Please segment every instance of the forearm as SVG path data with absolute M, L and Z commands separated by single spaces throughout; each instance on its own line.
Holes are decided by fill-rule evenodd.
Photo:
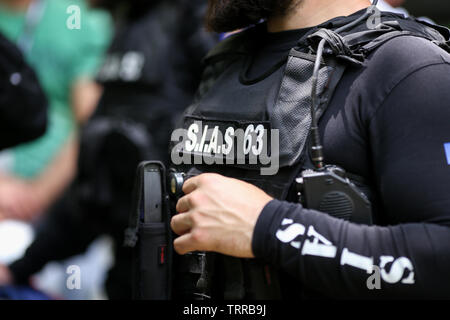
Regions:
M 305 209 L 299 205 L 272 200 L 264 209 L 256 225 L 252 245 L 255 256 L 269 261 L 300 280 L 304 286 L 334 298 L 450 298 L 450 276 L 447 271 L 450 267 L 450 253 L 447 248 L 450 241 L 450 228 L 431 224 L 406 224 L 390 227 L 371 227 L 354 224 L 333 218 L 325 214 Z M 375 270 L 374 265 L 380 269 L 381 290 L 369 290 L 367 282 Z
M 36 179 L 30 182 L 33 189 L 38 198 L 42 200 L 44 210 L 58 198 L 71 182 L 74 178 L 76 173 L 77 162 L 79 147 L 78 143 L 78 138 L 73 135 L 69 139 L 56 157 L 41 175 Z
M 76 120 L 79 125 L 82 125 L 86 123 L 94 112 L 96 108 L 101 95 L 103 90 L 101 86 L 90 79 L 86 77 L 87 78 L 82 78 L 75 82 L 72 89 L 72 106 L 74 115 Z
M 44 200 L 44 206 L 48 206 L 57 199 L 74 178 L 76 174 L 79 146 L 78 132 L 73 133 L 59 153 L 43 173 L 38 178 L 31 182 L 34 190 L 39 199 Z M 77 124 L 82 125 L 90 117 L 96 106 L 101 93 L 101 87 L 91 80 L 82 78 L 74 83 L 72 90 L 72 103 L 71 103 Z

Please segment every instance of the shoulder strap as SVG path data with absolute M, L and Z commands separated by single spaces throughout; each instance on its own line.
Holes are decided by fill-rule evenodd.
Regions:
M 399 20 L 397 21 L 388 21 L 384 22 L 376 29 L 356 33 L 346 36 L 344 41 L 352 48 L 354 48 L 366 55 L 392 39 L 403 36 L 411 36 L 426 39 L 447 51 L 450 49 L 449 35 L 441 32 L 449 30 L 442 27 L 427 25 L 423 24 L 419 21 L 405 20 Z
M 339 59 L 345 60 L 354 64 L 361 65 L 365 58 L 372 52 L 392 39 L 404 36 L 412 36 L 426 39 L 450 53 L 450 30 L 444 27 L 436 26 L 420 21 L 412 19 L 403 19 L 399 17 L 395 20 L 385 20 L 375 28 L 356 32 L 351 32 L 344 35 L 338 34 L 332 30 L 328 29 L 320 29 L 308 36 L 307 41 L 312 47 L 324 38 L 327 41 L 328 47 L 325 53 L 334 56 Z M 387 18 L 392 19 L 392 17 Z

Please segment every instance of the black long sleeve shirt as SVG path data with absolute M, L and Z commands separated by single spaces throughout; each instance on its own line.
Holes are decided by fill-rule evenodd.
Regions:
M 338 165 L 371 181 L 379 198 L 375 227 L 360 225 L 336 219 L 323 213 L 304 208 L 300 205 L 276 200 L 269 203 L 262 212 L 255 229 L 253 241 L 253 251 L 256 256 L 276 265 L 300 281 L 303 287 L 333 298 L 450 298 L 450 62 L 450 55 L 423 39 L 408 37 L 401 37 L 388 42 L 372 54 L 365 67 L 347 70 L 334 95 L 330 105 L 319 123 L 327 163 Z M 273 44 L 264 49 L 253 65 L 259 68 L 273 64 L 274 58 Z M 281 43 L 298 39 L 302 31 L 291 31 L 273 35 L 280 55 L 283 51 Z M 379 274 L 381 290 L 371 290 Z

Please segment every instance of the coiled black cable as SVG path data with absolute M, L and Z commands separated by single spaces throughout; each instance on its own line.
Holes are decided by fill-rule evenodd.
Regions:
M 316 112 L 318 108 L 318 98 L 317 91 L 318 79 L 320 67 L 322 61 L 324 48 L 326 43 L 326 39 L 322 39 L 319 43 L 314 68 L 312 81 L 311 104 L 311 129 L 310 129 L 312 141 L 311 153 L 312 157 L 312 161 L 315 167 L 319 169 L 324 167 L 324 158 L 323 147 L 321 143 Z M 336 33 L 340 33 L 350 29 L 358 24 L 362 21 L 369 18 L 371 13 L 368 9 L 366 13 L 359 18 L 350 23 L 343 26 L 335 30 Z M 372 3 L 372 7 L 376 6 L 379 0 L 374 0 Z

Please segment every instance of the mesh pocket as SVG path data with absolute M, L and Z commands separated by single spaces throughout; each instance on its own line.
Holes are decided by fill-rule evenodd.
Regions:
M 291 166 L 295 164 L 304 149 L 311 125 L 311 91 L 312 87 L 315 56 L 298 54 L 290 56 L 286 66 L 285 73 L 280 89 L 277 102 L 274 108 L 272 118 L 273 128 L 280 128 L 280 166 Z M 333 67 L 322 65 L 319 72 L 319 78 L 317 86 L 317 92 L 320 98 L 325 90 Z

